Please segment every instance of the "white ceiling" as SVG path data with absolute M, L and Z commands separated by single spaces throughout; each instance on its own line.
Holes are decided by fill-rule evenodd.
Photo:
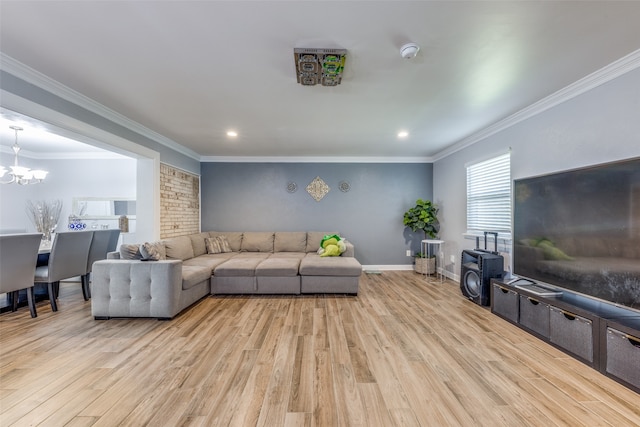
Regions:
M 590 1 L 131 1 L 0 1 L 0 50 L 20 62 L 203 156 L 378 157 L 429 157 L 640 48 L 640 2 Z M 296 82 L 293 47 L 345 48 L 349 51 L 342 84 L 336 87 L 303 87 Z M 422 46 L 415 60 L 401 58 L 399 47 L 410 41 Z M 225 133 L 232 128 L 240 135 L 232 140 Z M 410 133 L 403 141 L 395 136 L 403 129 Z
M 22 115 L 0 108 L 0 152 L 7 153 L 13 155 L 12 147 L 16 140 L 16 132 L 9 126 L 17 126 L 23 129 L 17 132 L 17 141 L 20 148 L 19 157 L 51 159 L 56 158 L 66 159 L 73 158 L 121 158 L 126 157 L 119 154 L 108 152 L 101 148 L 58 134 L 45 124 Z

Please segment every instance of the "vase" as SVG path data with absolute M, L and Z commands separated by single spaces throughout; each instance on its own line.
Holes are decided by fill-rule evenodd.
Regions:
M 69 218 L 68 229 L 72 231 L 80 231 L 86 229 L 86 223 L 85 223 L 78 217 L 74 215 L 70 215 Z
M 122 233 L 128 233 L 129 229 L 129 220 L 127 216 L 123 215 L 119 217 L 119 227 Z

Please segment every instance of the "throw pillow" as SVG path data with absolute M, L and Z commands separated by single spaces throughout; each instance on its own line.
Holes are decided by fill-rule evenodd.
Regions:
M 543 252 L 545 259 L 550 260 L 573 260 L 573 258 L 565 253 L 560 249 L 556 247 L 554 243 L 546 239 L 544 239 L 537 243 L 537 247 L 541 248 Z
M 120 258 L 127 260 L 138 260 L 143 258 L 140 249 L 140 245 L 136 244 L 122 244 L 120 247 Z
M 335 256 L 339 256 L 341 252 L 340 253 L 340 249 L 337 244 L 335 245 L 328 245 L 320 256 L 322 257 Z
M 208 254 L 217 254 L 222 252 L 222 250 L 220 246 L 219 240 L 217 237 L 211 238 L 211 237 L 205 239 L 206 250 Z
M 146 242 L 140 246 L 140 252 L 143 260 L 155 261 L 162 260 L 166 259 L 166 249 L 163 241 L 156 242 Z
M 221 252 L 225 253 L 232 252 L 233 252 L 228 241 L 227 237 L 224 235 L 220 235 L 215 238 L 218 242 L 220 246 Z

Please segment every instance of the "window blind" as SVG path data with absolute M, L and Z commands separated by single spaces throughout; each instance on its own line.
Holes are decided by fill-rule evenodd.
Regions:
M 490 231 L 511 233 L 511 186 L 510 163 L 510 153 L 502 155 L 467 167 L 467 232 L 475 232 Z

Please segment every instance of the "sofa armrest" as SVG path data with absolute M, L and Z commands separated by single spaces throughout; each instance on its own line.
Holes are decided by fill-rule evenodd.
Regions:
M 172 318 L 181 310 L 180 303 L 180 298 L 182 290 L 182 261 L 178 260 L 149 261 L 131 260 L 108 260 L 96 261 L 93 266 L 91 289 L 92 316 L 97 317 L 143 317 Z
M 341 256 L 346 257 L 355 257 L 355 249 L 353 244 L 345 239 L 345 244 L 346 248 L 344 252 L 341 255 Z

